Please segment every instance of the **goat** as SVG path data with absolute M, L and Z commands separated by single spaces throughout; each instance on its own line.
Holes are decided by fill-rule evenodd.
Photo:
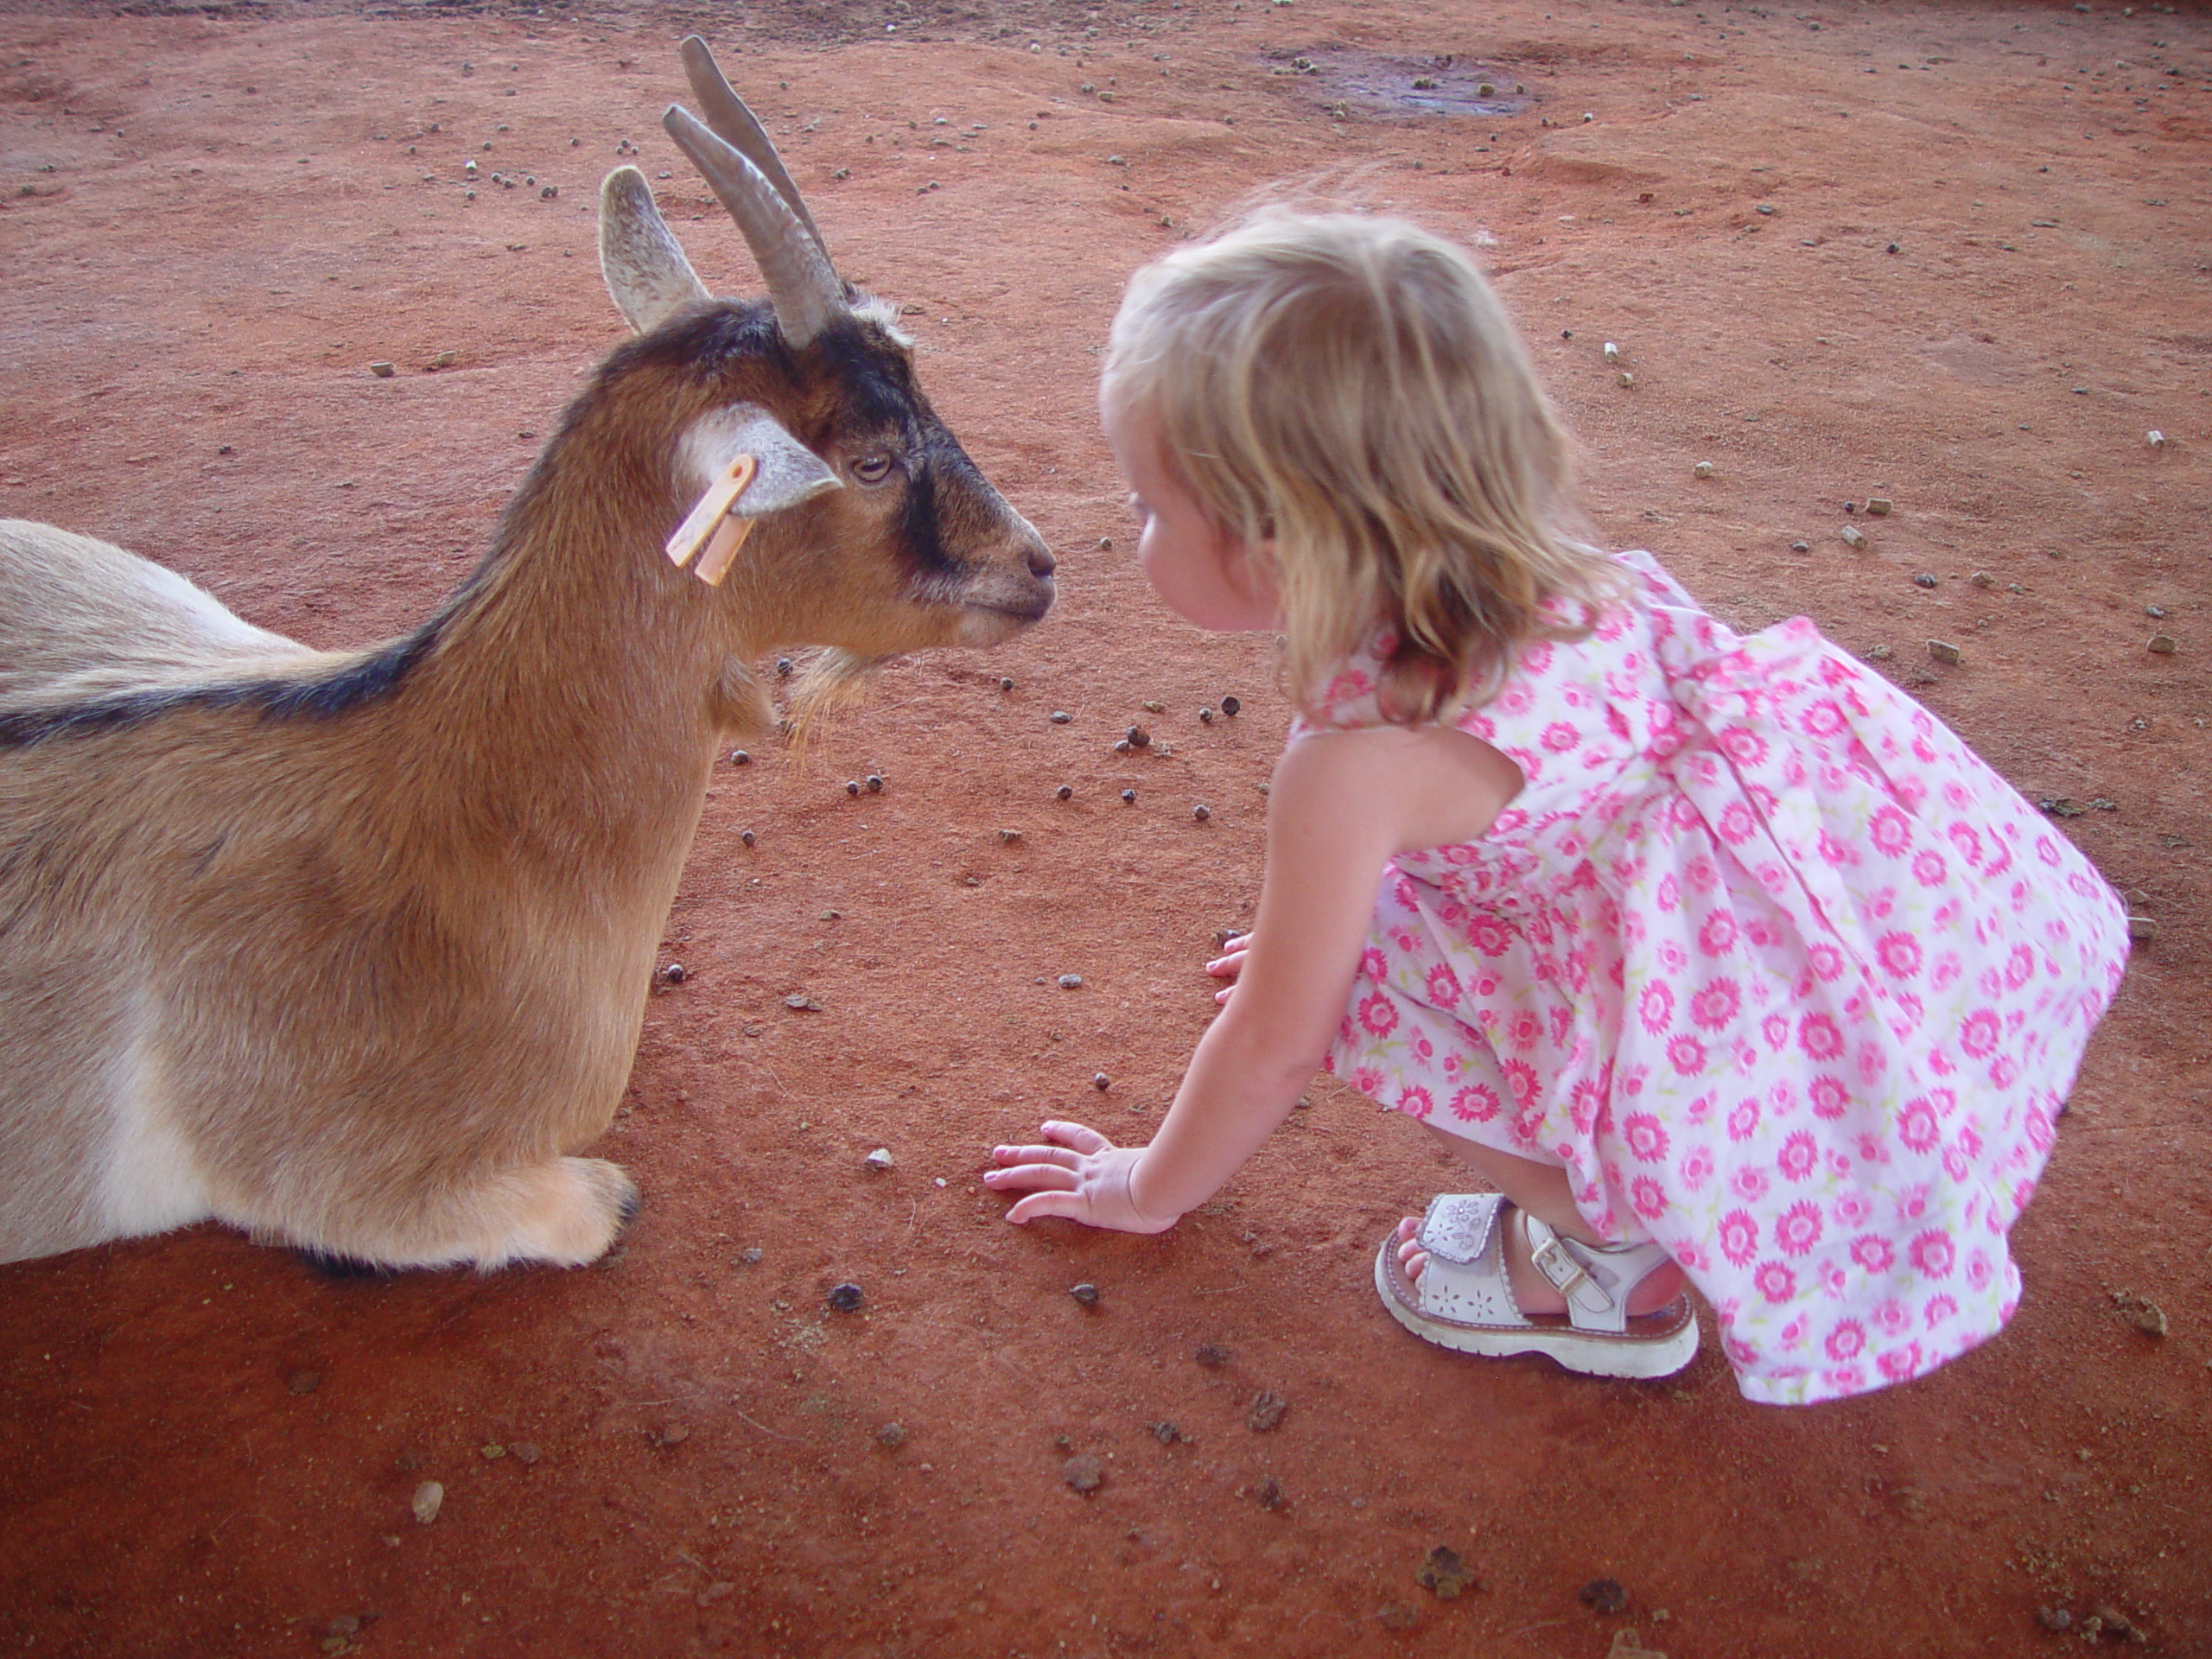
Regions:
M 383 1268 L 594 1260 L 635 1207 L 635 1187 L 613 1163 L 567 1155 L 605 1131 L 632 1068 L 660 931 L 696 828 L 717 747 L 761 725 L 767 702 L 745 664 L 777 645 L 820 645 L 848 668 L 921 647 L 995 645 L 1040 620 L 1054 599 L 1053 559 L 931 410 L 888 309 L 844 285 L 766 136 L 694 36 L 682 52 L 705 123 L 671 105 L 664 124 L 735 219 L 767 281 L 766 301 L 715 300 L 697 279 L 634 167 L 608 175 L 599 210 L 602 274 L 634 337 L 613 351 L 559 422 L 473 575 L 412 632 L 362 651 L 317 652 L 245 623 L 181 576 L 105 543 L 24 522 L 0 523 L 0 1262 L 37 1256 L 214 1217 L 321 1257 Z M 709 554 L 727 560 L 741 520 L 758 524 L 716 585 L 676 564 L 669 532 L 731 470 L 752 474 Z

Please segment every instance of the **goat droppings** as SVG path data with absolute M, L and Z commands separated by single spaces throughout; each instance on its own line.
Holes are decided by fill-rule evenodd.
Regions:
M 1010 677 L 1001 677 L 999 682 L 999 689 L 1003 692 L 1007 692 L 1014 689 L 1014 680 Z
M 740 838 L 741 844 L 747 848 L 754 847 L 757 838 L 756 832 L 748 829 L 741 832 Z
M 1132 788 L 1125 788 L 1121 793 L 1121 798 L 1125 804 L 1135 804 L 1136 798 L 1136 791 Z
M 1240 699 L 1231 695 L 1222 697 L 1220 704 L 1220 710 L 1224 715 L 1234 716 L 1240 713 L 1242 705 Z
M 880 793 L 884 787 L 885 780 L 880 774 L 870 773 L 864 780 L 866 786 L 870 792 Z
M 1073 795 L 1072 786 L 1064 784 L 1055 791 L 1056 798 L 1064 802 L 1070 800 Z
M 829 1292 L 826 1299 L 830 1309 L 842 1313 L 856 1311 L 862 1304 L 863 1294 L 859 1285 L 849 1281 L 836 1285 Z
M 1093 1088 L 1102 1092 L 1108 1090 L 1110 1087 L 1110 1079 L 1107 1074 L 1101 1072 L 1095 1074 L 1091 1081 Z
M 1210 808 L 1203 803 L 1193 805 L 1192 815 L 1195 821 L 1204 822 L 1209 819 L 1211 816 Z
M 856 797 L 861 791 L 861 785 L 858 780 L 848 780 L 844 786 L 849 796 Z

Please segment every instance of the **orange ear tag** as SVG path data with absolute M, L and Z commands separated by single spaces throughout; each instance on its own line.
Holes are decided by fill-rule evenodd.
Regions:
M 697 558 L 692 572 L 708 584 L 719 586 L 756 521 L 731 512 L 734 504 L 754 477 L 759 465 L 754 455 L 736 454 L 665 543 L 665 552 L 672 563 L 681 569 Z

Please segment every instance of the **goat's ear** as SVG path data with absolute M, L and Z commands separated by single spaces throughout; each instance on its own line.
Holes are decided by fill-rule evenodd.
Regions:
M 842 486 L 837 474 L 760 404 L 741 404 L 715 410 L 695 422 L 684 441 L 685 458 L 693 472 L 692 488 L 703 489 L 739 454 L 751 454 L 756 461 L 756 474 L 733 503 L 731 510 L 741 517 L 758 518 L 788 510 L 819 494 Z
M 607 175 L 601 195 L 600 243 L 602 273 L 613 299 L 634 332 L 645 334 L 685 307 L 711 297 L 661 217 L 643 174 L 626 165 Z

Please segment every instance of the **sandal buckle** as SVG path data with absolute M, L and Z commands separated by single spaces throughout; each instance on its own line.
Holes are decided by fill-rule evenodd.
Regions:
M 1577 1289 L 1585 1283 L 1594 1283 L 1582 1267 L 1562 1246 L 1556 1236 L 1532 1250 L 1531 1262 L 1570 1303 Z

